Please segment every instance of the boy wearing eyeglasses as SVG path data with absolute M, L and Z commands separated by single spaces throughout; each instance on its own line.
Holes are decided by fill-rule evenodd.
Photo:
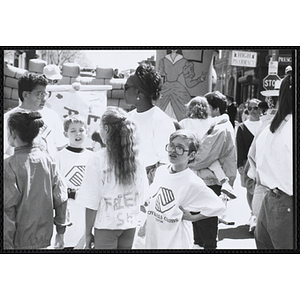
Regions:
M 4 156 L 7 157 L 13 155 L 13 149 L 9 144 L 7 140 L 7 121 L 9 116 L 13 113 L 21 111 L 27 112 L 38 111 L 41 113 L 44 125 L 41 129 L 37 138 L 49 154 L 53 157 L 57 150 L 62 148 L 67 144 L 67 140 L 63 135 L 63 124 L 57 113 L 51 109 L 45 107 L 48 96 L 49 95 L 46 89 L 48 82 L 46 78 L 42 75 L 29 73 L 25 73 L 22 77 L 19 78 L 18 87 L 18 93 L 21 104 L 5 113 L 4 116 Z
M 166 147 L 170 164 L 161 166 L 157 169 L 154 181 L 150 187 L 150 198 L 146 206 L 147 219 L 146 232 L 146 249 L 191 249 L 193 245 L 193 231 L 192 222 L 212 216 L 222 216 L 225 210 L 225 207 L 221 199 L 209 188 L 205 184 L 189 167 L 189 163 L 193 161 L 199 145 L 195 136 L 191 131 L 185 130 L 178 130 L 172 134 Z

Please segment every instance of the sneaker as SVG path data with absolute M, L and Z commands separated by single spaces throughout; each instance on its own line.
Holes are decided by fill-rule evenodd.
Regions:
M 234 193 L 233 189 L 228 182 L 229 181 L 225 181 L 222 185 L 221 192 L 225 194 L 230 198 L 233 199 L 237 198 L 236 194 Z

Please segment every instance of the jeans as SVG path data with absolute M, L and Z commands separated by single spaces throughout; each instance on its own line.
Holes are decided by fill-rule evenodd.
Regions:
M 255 232 L 255 238 L 256 244 L 258 249 L 294 249 L 294 202 L 293 196 L 289 196 L 281 191 L 274 193 L 271 189 L 265 197 L 262 204 L 257 221 Z
M 194 244 L 196 244 L 202 247 L 204 247 L 204 249 L 216 249 L 217 247 L 218 222 L 218 217 L 210 217 L 205 219 L 197 221 L 198 222 L 193 222 Z M 207 186 L 210 188 L 219 196 L 221 193 L 221 186 L 217 185 L 212 185 L 214 186 Z

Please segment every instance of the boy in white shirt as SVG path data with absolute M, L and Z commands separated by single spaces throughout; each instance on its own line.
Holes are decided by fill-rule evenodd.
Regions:
M 64 136 L 69 139 L 68 146 L 60 151 L 55 156 L 55 160 L 58 166 L 60 172 L 68 188 L 68 208 L 72 225 L 73 226 L 68 227 L 65 233 L 65 248 L 71 249 L 75 247 L 85 232 L 85 208 L 76 203 L 75 196 L 82 183 L 86 165 L 93 152 L 88 150 L 83 147 L 87 134 L 86 127 L 86 123 L 84 118 L 78 115 L 70 115 L 64 121 Z
M 195 136 L 191 131 L 185 130 L 179 130 L 170 135 L 169 143 L 166 147 L 170 164 L 161 166 L 157 169 L 153 184 L 150 187 L 150 199 L 147 206 L 146 245 L 146 249 L 191 249 L 193 245 L 193 231 L 192 222 L 214 216 L 222 216 L 225 210 L 225 207 L 221 199 L 188 167 L 189 163 L 193 161 L 199 145 Z

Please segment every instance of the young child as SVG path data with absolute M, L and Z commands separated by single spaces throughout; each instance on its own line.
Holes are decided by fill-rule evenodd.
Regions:
M 84 208 L 76 203 L 75 196 L 82 182 L 86 165 L 93 152 L 88 150 L 83 147 L 87 134 L 85 119 L 78 115 L 70 115 L 64 121 L 64 134 L 67 139 L 68 137 L 68 146 L 60 151 L 55 156 L 55 160 L 57 163 L 60 173 L 64 179 L 66 185 L 68 189 L 68 214 L 70 214 L 70 221 L 72 222 L 72 226 L 68 227 L 65 234 L 65 248 L 71 249 L 75 247 L 85 232 L 85 212 Z
M 225 209 L 223 202 L 211 189 L 206 186 L 202 179 L 197 176 L 188 166 L 194 158 L 198 148 L 198 143 L 195 135 L 191 131 L 185 130 L 179 130 L 170 135 L 169 143 L 166 147 L 170 164 L 158 167 L 153 184 L 150 187 L 150 199 L 147 208 L 146 245 L 146 249 L 190 249 L 193 245 L 193 233 L 192 222 L 212 216 L 221 216 Z M 196 212 L 191 214 L 189 211 Z
M 102 139 L 106 146 L 93 154 L 87 165 L 83 182 L 76 199 L 76 201 L 86 207 L 86 248 L 90 248 L 92 237 L 92 230 L 94 226 L 94 239 L 95 249 L 131 249 L 137 224 L 140 204 L 144 202 L 144 191 L 148 184 L 145 168 L 140 162 L 138 156 L 136 133 L 136 126 L 131 120 L 126 117 L 126 112 L 119 108 L 110 106 L 102 116 L 100 126 L 100 134 Z
M 56 248 L 63 248 L 63 238 L 65 230 L 65 226 L 67 201 L 67 190 L 59 174 L 56 166 L 49 154 L 41 151 L 37 145 L 33 145 L 33 141 L 39 133 L 39 129 L 44 125 L 40 112 L 17 112 L 10 115 L 8 121 L 8 141 L 10 146 L 14 147 L 14 154 L 4 160 L 4 249 L 36 249 L 47 248 L 50 244 L 53 231 L 53 209 L 55 209 L 54 223 L 57 231 L 56 240 Z
M 209 106 L 208 102 L 206 98 L 202 96 L 197 96 L 189 101 L 186 105 L 187 113 L 186 111 L 187 117 L 179 122 L 180 128 L 191 130 L 196 134 L 199 141 L 205 146 L 207 143 L 210 144 L 211 141 L 205 139 L 210 133 L 216 124 L 221 124 L 229 120 L 227 113 L 213 118 L 209 116 Z M 214 173 L 216 177 L 222 185 L 221 191 L 233 200 L 236 196 L 231 185 L 229 183 L 229 179 L 226 175 L 219 160 L 215 159 L 208 167 Z M 199 151 L 200 157 L 202 154 L 200 145 Z M 207 146 L 211 148 L 211 145 Z

